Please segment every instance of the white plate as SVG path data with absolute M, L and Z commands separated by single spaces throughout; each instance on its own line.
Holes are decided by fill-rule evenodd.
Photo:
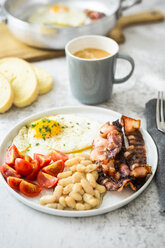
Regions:
M 35 198 L 30 198 L 26 197 L 15 191 L 11 188 L 9 186 L 4 179 L 2 175 L 0 175 L 0 178 L 3 182 L 9 191 L 19 200 L 30 207 L 35 209 L 39 211 L 54 215 L 72 217 L 79 217 L 92 216 L 102 214 L 114 210 L 123 206 L 127 204 L 133 200 L 144 191 L 144 190 L 149 184 L 153 178 L 156 171 L 158 158 L 156 146 L 148 132 L 143 129 L 141 129 L 142 134 L 145 141 L 146 148 L 147 152 L 147 162 L 152 168 L 152 174 L 143 186 L 136 192 L 134 192 L 129 189 L 125 189 L 121 192 L 107 192 L 104 197 L 101 205 L 98 209 L 94 209 L 86 211 L 77 211 L 59 210 L 51 209 L 47 207 L 41 206 L 39 203 L 39 196 Z M 74 114 L 79 115 L 86 116 L 95 120 L 103 122 L 109 121 L 111 122 L 119 118 L 120 118 L 121 114 L 113 111 L 101 108 L 95 107 L 81 106 L 83 107 L 68 107 L 56 108 L 33 115 L 25 119 L 15 126 L 8 134 L 3 141 L 0 147 L 0 164 L 4 163 L 4 156 L 6 152 L 7 147 L 10 145 L 12 140 L 22 126 L 32 121 L 47 115 L 62 114 Z

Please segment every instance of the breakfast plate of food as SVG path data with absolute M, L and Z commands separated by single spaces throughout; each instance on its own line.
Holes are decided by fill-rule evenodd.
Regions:
M 156 171 L 158 158 L 157 150 L 154 142 L 148 132 L 140 126 L 140 121 L 120 114 L 111 110 L 95 107 L 82 106 L 78 107 L 64 107 L 51 109 L 40 113 L 34 114 L 17 124 L 7 135 L 0 146 L 0 179 L 11 193 L 19 200 L 26 205 L 39 211 L 53 215 L 73 217 L 78 217 L 91 216 L 105 213 L 119 208 L 129 203 L 142 193 L 152 180 Z

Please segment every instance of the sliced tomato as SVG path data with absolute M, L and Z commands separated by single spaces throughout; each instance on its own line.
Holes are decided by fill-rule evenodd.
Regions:
M 33 170 L 27 177 L 27 179 L 32 180 L 32 181 L 35 180 L 40 169 L 40 166 L 38 161 L 37 160 L 33 160 L 31 163 L 33 166 Z
M 25 161 L 30 162 L 32 162 L 32 158 L 31 157 L 27 155 L 23 155 L 23 157 L 22 157 Z
M 51 188 L 53 187 L 58 183 L 59 179 L 55 177 L 45 173 L 41 171 L 40 170 L 37 176 L 37 181 L 41 187 L 47 188 Z
M 19 184 L 21 183 L 22 179 L 10 176 L 7 178 L 7 183 L 8 183 L 10 187 L 16 190 L 19 190 Z
M 16 158 L 20 158 L 22 156 L 19 152 L 16 146 L 14 145 L 15 144 L 11 145 L 8 149 L 6 153 L 5 162 L 5 163 L 9 165 L 14 166 L 15 160 Z
M 33 169 L 33 165 L 29 162 L 28 162 L 25 160 L 20 158 L 16 158 L 15 163 L 15 168 L 17 172 L 23 176 L 27 176 L 32 173 Z
M 8 165 L 4 163 L 4 164 L 1 165 L 0 170 L 0 171 L 5 179 L 8 179 L 6 178 L 10 176 L 14 177 L 21 178 L 21 175 L 14 169 Z
M 23 195 L 24 194 L 26 196 L 30 197 L 34 197 L 38 195 L 39 195 L 40 191 L 41 193 L 42 188 L 37 184 L 30 182 L 31 181 L 22 180 L 20 184 L 19 185 L 19 189 Z
M 43 168 L 42 171 L 44 171 L 44 172 L 53 176 L 57 176 L 58 174 L 59 173 L 63 171 L 64 169 L 64 162 L 61 160 L 59 160 Z
M 37 160 L 39 163 L 41 168 L 49 164 L 51 160 L 52 159 L 48 156 L 40 154 L 34 153 L 34 160 Z
M 55 161 L 59 160 L 63 160 L 65 162 L 67 159 L 68 161 L 68 156 L 64 153 L 60 151 L 56 150 L 53 150 L 50 154 L 51 160 Z

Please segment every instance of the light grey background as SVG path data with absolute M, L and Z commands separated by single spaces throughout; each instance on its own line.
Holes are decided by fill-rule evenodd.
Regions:
M 165 217 L 161 216 L 159 212 L 159 202 L 154 180 L 145 192 L 139 197 L 128 205 L 118 210 L 101 216 L 86 218 L 69 218 L 55 217 L 40 213 L 23 205 L 10 195 L 2 183 L 0 181 L 0 248 L 31 248 L 35 247 L 42 248 L 63 247 L 72 248 L 82 248 L 86 247 L 107 248 L 113 247 L 130 248 L 135 247 L 140 248 L 165 247 Z M 146 124 L 145 117 L 145 103 L 150 99 L 157 96 L 157 90 L 161 89 L 165 91 L 165 23 L 158 23 L 156 24 L 140 25 L 131 27 L 125 30 L 126 39 L 126 43 L 120 46 L 120 51 L 131 55 L 135 61 L 135 71 L 132 77 L 125 84 L 119 85 L 115 85 L 112 100 L 99 106 L 114 110 L 133 117 L 141 118 L 144 128 Z M 49 93 L 39 97 L 37 101 L 30 106 L 22 109 L 12 107 L 10 111 L 0 116 L 0 143 L 10 128 L 11 128 L 21 120 L 33 113 L 44 110 L 51 107 L 66 106 L 70 105 L 75 106 L 80 104 L 71 94 L 69 86 L 68 77 L 65 58 L 61 58 L 37 63 L 52 74 L 54 78 L 54 89 Z M 144 0 L 142 4 L 131 9 L 124 13 L 128 14 L 153 9 L 159 9 L 165 13 L 165 1 L 161 0 Z M 122 61 L 119 66 L 119 77 L 124 75 L 128 72 L 129 65 Z

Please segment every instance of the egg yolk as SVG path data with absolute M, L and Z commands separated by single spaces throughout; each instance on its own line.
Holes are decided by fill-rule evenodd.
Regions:
M 70 9 L 66 6 L 64 5 L 53 5 L 50 7 L 50 11 L 51 10 L 54 12 L 59 13 L 66 12 Z
M 50 138 L 50 137 L 58 135 L 61 131 L 61 127 L 59 123 L 53 120 L 50 120 L 45 118 L 33 124 L 31 124 L 31 128 L 33 128 L 35 132 L 34 136 L 37 138 L 43 138 L 45 140 L 46 138 Z

